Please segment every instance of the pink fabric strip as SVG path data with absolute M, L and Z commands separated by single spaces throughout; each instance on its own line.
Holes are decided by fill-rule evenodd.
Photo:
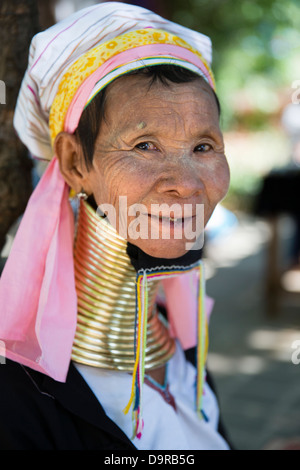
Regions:
M 169 44 L 154 44 L 152 45 L 140 46 L 123 52 L 115 56 L 108 60 L 84 81 L 77 91 L 67 112 L 65 124 L 65 132 L 73 133 L 77 127 L 80 117 L 90 95 L 96 83 L 110 72 L 120 66 L 125 65 L 131 62 L 153 57 L 164 56 L 175 57 L 186 61 L 198 67 L 208 80 L 212 88 L 214 88 L 213 83 L 205 66 L 198 56 L 183 47 Z
M 48 167 L 30 198 L 1 277 L 0 288 L 0 310 L 1 314 L 0 339 L 4 342 L 7 357 L 51 376 L 58 381 L 64 381 L 68 370 L 72 346 L 76 325 L 77 305 L 74 276 L 73 255 L 74 217 L 68 198 L 69 189 L 60 172 L 57 158 L 54 156 Z
M 183 349 L 185 350 L 196 346 L 197 342 L 197 326 L 198 304 L 198 291 L 199 275 L 198 270 L 194 270 L 175 277 L 166 278 L 162 282 L 165 298 L 162 302 L 165 306 L 168 312 L 168 317 L 172 336 L 178 339 Z M 213 307 L 214 303 L 213 299 L 206 297 L 206 316 L 208 323 Z

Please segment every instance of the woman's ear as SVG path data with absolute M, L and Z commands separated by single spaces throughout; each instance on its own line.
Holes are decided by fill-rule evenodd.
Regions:
M 56 137 L 54 144 L 54 150 L 58 160 L 61 173 L 69 186 L 78 194 L 83 189 L 88 193 L 88 189 L 86 186 L 86 182 L 88 171 L 84 163 L 82 149 L 75 135 L 69 134 L 65 132 L 61 132 Z

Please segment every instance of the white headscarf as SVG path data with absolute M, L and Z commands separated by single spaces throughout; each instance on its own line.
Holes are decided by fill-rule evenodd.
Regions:
M 92 6 L 79 11 L 48 29 L 38 34 L 33 38 L 29 53 L 29 64 L 20 91 L 15 112 L 14 125 L 20 138 L 34 157 L 51 160 L 53 155 L 48 126 L 50 108 L 56 95 L 62 77 L 71 64 L 87 51 L 96 46 L 110 40 L 127 32 L 145 28 L 161 29 L 177 35 L 200 52 L 209 65 L 211 61 L 211 41 L 207 36 L 167 20 L 144 8 L 117 2 L 109 2 Z

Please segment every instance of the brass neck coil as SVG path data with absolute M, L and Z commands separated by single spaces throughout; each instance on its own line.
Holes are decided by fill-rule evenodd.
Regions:
M 127 241 L 121 237 L 105 218 L 100 217 L 88 203 L 81 199 L 79 209 L 74 250 L 75 281 L 78 307 L 77 324 L 72 353 L 72 359 L 76 362 L 107 369 L 128 371 L 133 372 L 135 360 L 134 348 L 136 305 L 136 272 L 126 252 Z M 155 301 L 159 285 L 159 280 L 152 280 L 148 285 L 148 305 L 147 344 L 145 354 L 145 369 L 149 370 L 164 365 L 174 353 L 175 349 L 174 339 L 170 337 L 168 328 L 156 308 Z

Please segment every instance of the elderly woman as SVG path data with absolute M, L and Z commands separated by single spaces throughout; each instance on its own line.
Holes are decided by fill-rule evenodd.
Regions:
M 208 338 L 207 327 L 210 302 L 206 297 L 200 242 L 204 227 L 228 189 L 229 175 L 219 123 L 219 106 L 210 65 L 210 40 L 205 36 L 168 21 L 145 9 L 118 3 L 105 3 L 87 8 L 33 38 L 28 69 L 22 85 L 15 113 L 15 128 L 34 157 L 50 161 L 29 202 L 3 273 L 0 285 L 1 316 L 0 337 L 7 363 L 1 367 L 0 446 L 4 449 L 147 449 L 152 450 L 229 449 L 220 429 L 218 405 L 205 366 Z

